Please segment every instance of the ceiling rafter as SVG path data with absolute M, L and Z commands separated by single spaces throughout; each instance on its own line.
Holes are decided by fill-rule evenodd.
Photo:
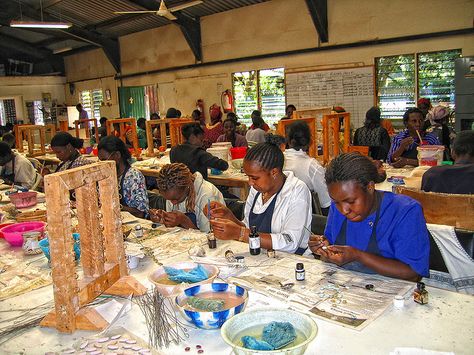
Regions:
M 327 4 L 327 0 L 305 0 L 312 19 L 318 33 L 319 38 L 321 42 L 326 43 L 329 41 L 328 34 L 328 19 Z

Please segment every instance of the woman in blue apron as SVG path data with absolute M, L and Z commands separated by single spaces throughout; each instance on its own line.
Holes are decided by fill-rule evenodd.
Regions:
M 375 183 L 380 182 L 380 176 L 375 165 L 368 158 L 356 153 L 345 153 L 332 160 L 326 171 L 326 181 L 332 201 L 324 236 L 312 236 L 308 245 L 314 253 L 320 255 L 322 260 L 337 264 L 347 269 L 367 273 L 376 273 L 391 277 L 415 281 L 429 274 L 429 238 L 420 204 L 409 197 L 375 190 Z
M 166 201 L 166 211 L 154 209 L 150 210 L 150 216 L 152 221 L 165 224 L 168 228 L 178 226 L 189 229 L 198 229 L 203 232 L 209 232 L 210 226 L 208 217 L 203 211 L 205 205 L 212 201 L 217 201 L 224 204 L 224 199 L 221 192 L 213 185 L 204 179 L 202 175 L 198 172 L 192 173 L 186 165 L 178 163 L 164 165 L 160 170 L 156 180 L 158 189 L 161 195 Z
M 211 203 L 211 217 L 215 218 L 211 222 L 216 237 L 220 239 L 233 239 L 248 243 L 249 230 L 250 226 L 256 226 L 261 239 L 261 246 L 266 249 L 272 249 L 292 253 L 303 254 L 306 249 L 309 236 L 309 229 L 311 225 L 311 198 L 309 189 L 304 182 L 296 178 L 292 172 L 283 172 L 284 157 L 280 147 L 281 141 L 279 136 L 267 135 L 265 143 L 260 143 L 251 148 L 247 153 L 243 165 L 244 171 L 248 177 L 251 189 L 246 202 L 243 221 L 238 220 L 227 207 L 216 203 Z
M 149 204 L 144 175 L 130 165 L 131 156 L 129 151 L 123 142 L 118 138 L 114 136 L 108 136 L 100 140 L 98 147 L 98 154 L 99 160 L 113 160 L 116 162 L 119 194 L 121 209 L 129 212 L 135 216 L 141 218 L 147 218 L 149 213 Z

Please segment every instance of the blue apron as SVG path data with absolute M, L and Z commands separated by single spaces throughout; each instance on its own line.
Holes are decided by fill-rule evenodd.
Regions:
M 256 226 L 259 233 L 272 233 L 271 229 L 272 219 L 273 215 L 278 194 L 281 192 L 281 188 L 276 194 L 270 204 L 264 212 L 260 214 L 256 214 L 253 212 L 255 204 L 260 195 L 259 191 L 255 197 L 250 211 L 249 218 L 249 226 Z M 294 254 L 303 255 L 306 249 L 302 248 L 298 248 Z
M 379 192 L 375 192 L 381 195 L 377 208 L 375 220 L 373 224 L 372 231 L 367 248 L 365 252 L 381 256 L 381 253 L 377 241 L 376 232 L 376 228 L 379 220 L 381 207 L 384 195 Z M 341 266 L 345 269 L 370 274 L 376 274 L 376 272 L 357 261 L 354 261 Z M 347 222 L 346 218 L 343 223 L 340 231 L 335 241 L 334 245 L 346 245 Z

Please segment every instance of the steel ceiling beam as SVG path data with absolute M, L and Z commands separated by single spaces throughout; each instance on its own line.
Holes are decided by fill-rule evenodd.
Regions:
M 305 0 L 312 19 L 318 33 L 320 41 L 324 43 L 328 43 L 328 19 L 327 4 L 327 0 Z
M 67 34 L 70 36 L 80 40 L 103 48 L 104 52 L 118 74 L 120 72 L 120 53 L 118 40 L 106 37 L 106 36 L 83 29 L 76 26 L 74 26 L 66 30 L 59 30 L 58 32 Z M 24 16 L 32 19 L 39 20 L 41 16 L 38 10 L 33 7 L 26 4 L 22 4 L 22 12 Z M 58 18 L 48 13 L 48 11 L 43 11 L 43 17 L 44 21 L 58 21 Z M 7 4 L 9 8 L 18 7 L 16 0 L 4 0 Z

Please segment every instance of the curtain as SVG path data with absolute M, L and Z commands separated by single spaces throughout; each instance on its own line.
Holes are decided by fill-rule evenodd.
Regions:
M 145 104 L 145 89 L 141 86 L 136 87 L 120 87 L 119 92 L 120 112 L 121 118 L 128 118 L 132 117 L 136 119 L 141 117 L 145 117 L 146 113 Z

